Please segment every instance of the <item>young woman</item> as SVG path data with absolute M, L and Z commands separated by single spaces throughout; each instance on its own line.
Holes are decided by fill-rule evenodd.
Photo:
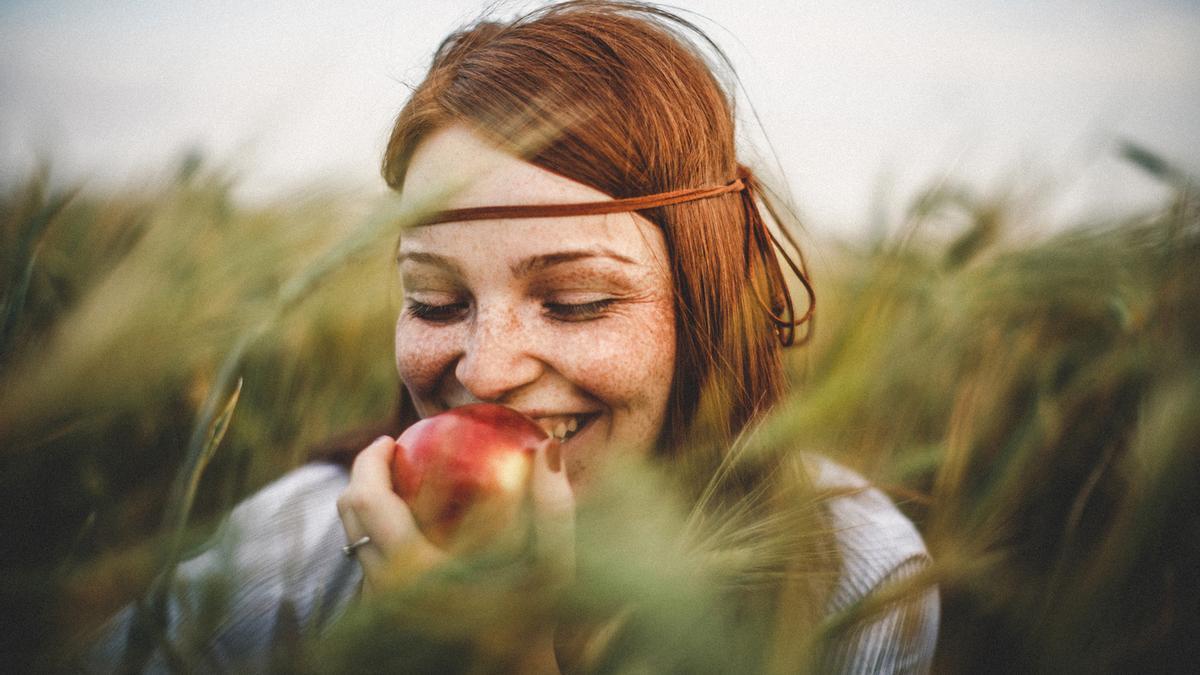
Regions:
M 802 265 L 789 266 L 809 297 L 795 307 L 779 260 L 782 250 L 758 210 L 770 204 L 751 171 L 737 161 L 732 95 L 722 87 L 695 40 L 715 50 L 696 28 L 668 12 L 635 3 L 582 1 L 557 4 L 508 23 L 477 23 L 445 39 L 427 75 L 398 116 L 384 159 L 384 177 L 408 204 L 446 203 L 402 235 L 397 254 L 405 301 L 396 325 L 396 362 L 403 388 L 395 433 L 417 419 L 480 400 L 512 406 L 562 438 L 561 459 L 538 457 L 531 487 L 538 522 L 570 532 L 573 507 L 614 454 L 643 457 L 672 470 L 689 500 L 716 510 L 752 493 L 796 494 L 792 484 L 837 493 L 825 499 L 813 532 L 823 532 L 832 572 L 824 583 L 799 573 L 801 561 L 783 561 L 768 597 L 802 601 L 746 604 L 771 613 L 781 639 L 758 666 L 786 672 L 801 667 L 804 635 L 826 616 L 879 594 L 928 563 L 917 531 L 883 495 L 849 470 L 797 451 L 745 470 L 711 494 L 738 436 L 769 413 L 786 390 L 781 354 L 811 317 L 813 296 Z M 350 472 L 334 464 L 311 464 L 288 475 L 234 509 L 221 546 L 182 567 L 179 597 L 166 609 L 170 626 L 179 626 L 193 580 L 226 565 L 240 578 L 226 622 L 197 637 L 214 663 L 261 664 L 285 606 L 291 622 L 321 628 L 359 592 L 372 593 L 402 585 L 446 563 L 446 555 L 424 539 L 390 483 L 393 439 L 385 435 L 358 452 Z M 933 655 L 938 611 L 935 591 L 866 618 L 835 641 L 816 662 L 821 671 L 925 671 Z M 131 612 L 114 622 L 114 635 L 129 634 Z M 106 656 L 116 659 L 124 647 L 114 638 Z M 814 533 L 803 541 L 818 550 L 823 539 Z

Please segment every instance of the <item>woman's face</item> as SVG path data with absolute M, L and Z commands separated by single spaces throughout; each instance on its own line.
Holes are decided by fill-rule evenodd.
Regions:
M 396 368 L 422 417 L 480 400 L 508 405 L 529 415 L 551 434 L 567 432 L 562 455 L 572 484 L 579 484 L 597 460 L 616 450 L 647 453 L 662 429 L 674 366 L 675 348 L 672 281 L 660 230 L 637 214 L 475 221 L 416 227 L 404 233 L 397 256 L 405 300 L 396 327 Z M 610 196 L 495 150 L 462 127 L 452 127 L 432 135 L 419 146 L 408 169 L 401 197 L 407 203 L 417 203 L 465 181 L 443 208 L 598 201 Z

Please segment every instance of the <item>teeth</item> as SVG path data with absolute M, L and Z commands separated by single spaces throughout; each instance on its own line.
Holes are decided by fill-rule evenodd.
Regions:
M 578 431 L 581 425 L 579 417 L 572 415 L 562 415 L 551 417 L 544 417 L 539 419 L 538 424 L 549 435 L 561 442 L 570 438 L 574 433 Z

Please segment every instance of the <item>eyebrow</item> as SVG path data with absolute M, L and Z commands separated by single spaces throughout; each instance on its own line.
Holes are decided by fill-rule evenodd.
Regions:
M 632 259 L 603 247 L 557 252 L 528 257 L 509 267 L 514 276 L 520 277 L 558 265 L 593 258 L 608 258 L 624 264 L 633 265 L 639 264 Z
M 638 265 L 637 261 L 604 247 L 563 251 L 537 255 L 526 258 L 510 266 L 512 276 L 521 277 L 559 265 L 592 258 L 605 258 L 629 265 Z M 397 264 L 409 261 L 427 264 L 442 268 L 455 274 L 462 275 L 462 268 L 455 260 L 435 254 L 417 251 L 401 252 L 397 257 Z
M 398 265 L 408 261 L 426 264 L 444 269 L 460 276 L 462 275 L 461 267 L 452 259 L 429 253 L 416 251 L 414 252 L 400 252 L 397 256 L 396 261 Z

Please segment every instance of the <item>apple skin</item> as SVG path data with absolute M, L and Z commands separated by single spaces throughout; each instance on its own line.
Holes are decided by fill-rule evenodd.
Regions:
M 408 505 L 422 534 L 435 545 L 444 550 L 472 548 L 496 539 L 496 535 L 516 520 L 526 492 L 536 450 L 543 445 L 556 442 L 530 418 L 508 407 L 487 403 L 462 406 L 421 420 L 406 429 L 397 439 L 392 465 L 393 488 Z

